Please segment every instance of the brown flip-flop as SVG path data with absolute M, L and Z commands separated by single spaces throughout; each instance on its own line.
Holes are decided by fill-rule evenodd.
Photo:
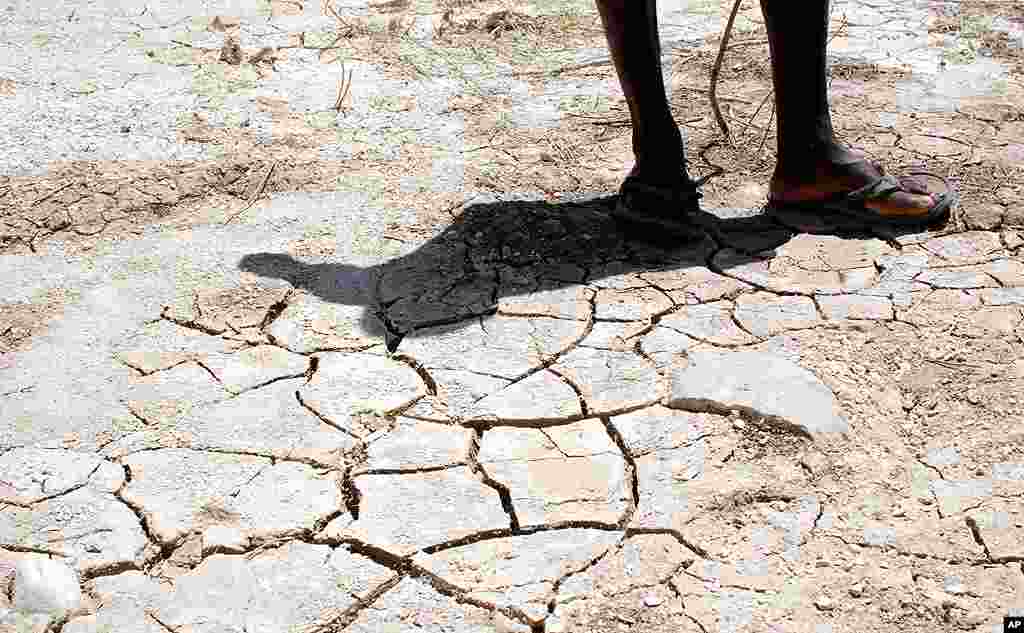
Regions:
M 811 202 L 789 202 L 769 201 L 765 211 L 795 211 L 803 213 L 819 214 L 824 210 L 878 224 L 901 226 L 929 225 L 947 220 L 952 210 L 959 201 L 959 195 L 945 178 L 932 172 L 918 170 L 905 172 L 909 175 L 928 175 L 943 181 L 947 190 L 939 194 L 931 193 L 924 187 L 909 179 L 885 174 L 881 165 L 873 163 L 883 176 L 859 189 L 839 194 L 824 200 Z M 914 193 L 929 194 L 938 198 L 925 215 L 883 215 L 865 205 L 866 201 L 883 199 L 894 193 L 899 191 Z

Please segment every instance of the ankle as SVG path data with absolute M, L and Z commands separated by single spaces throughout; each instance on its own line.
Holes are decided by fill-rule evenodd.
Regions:
M 629 176 L 637 179 L 647 184 L 662 186 L 675 186 L 686 181 L 688 176 L 684 162 L 678 166 L 668 167 L 664 164 L 660 164 L 652 166 L 642 164 L 638 162 L 633 167 L 629 173 Z
M 776 163 L 775 174 L 783 174 L 804 175 L 810 173 L 817 173 L 824 175 L 836 169 L 844 169 L 851 165 L 864 162 L 867 158 L 862 154 L 854 151 L 840 142 L 834 140 L 818 142 L 796 146 L 790 145 L 780 150 Z
M 662 138 L 634 144 L 635 169 L 648 173 L 678 173 L 685 170 L 686 166 L 685 152 L 681 138 L 674 139 L 662 137 Z
M 682 133 L 672 117 L 669 114 L 666 118 L 662 118 L 634 121 L 632 132 L 632 144 L 635 156 L 645 155 L 655 157 L 658 153 L 670 156 L 677 152 L 681 157 L 683 150 L 683 142 Z

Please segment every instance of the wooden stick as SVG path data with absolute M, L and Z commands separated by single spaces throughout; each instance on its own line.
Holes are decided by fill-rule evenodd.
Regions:
M 730 138 L 730 132 L 727 124 L 721 113 L 716 96 L 716 91 L 717 83 L 726 48 L 731 34 L 736 15 L 740 6 L 741 0 L 735 0 L 729 16 L 715 62 L 712 69 L 709 90 L 709 95 L 712 109 L 720 129 L 727 140 Z

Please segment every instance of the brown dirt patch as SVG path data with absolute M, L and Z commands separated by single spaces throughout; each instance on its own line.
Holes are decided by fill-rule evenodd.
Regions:
M 0 354 L 6 354 L 20 350 L 27 346 L 32 336 L 46 329 L 49 323 L 61 315 L 65 304 L 75 296 L 75 292 L 62 289 L 51 289 L 41 293 L 33 302 L 17 303 L 0 303 Z M 4 360 L 0 356 L 0 364 Z
M 199 210 L 220 204 L 225 219 L 259 193 L 361 189 L 372 193 L 381 207 L 417 208 L 417 226 L 388 227 L 410 238 L 450 221 L 449 211 L 462 195 L 402 190 L 403 177 L 430 178 L 432 148 L 411 143 L 403 147 L 401 161 L 378 160 L 370 143 L 354 143 L 351 160 L 320 159 L 319 149 L 336 135 L 309 118 L 292 112 L 284 100 L 262 99 L 259 106 L 273 117 L 273 142 L 259 145 L 247 127 L 215 127 L 195 112 L 181 120 L 181 139 L 220 146 L 225 157 L 200 163 L 56 163 L 45 176 L 0 178 L 0 252 L 30 252 L 54 237 L 85 247 L 98 236 L 115 235 L 155 223 L 211 220 Z M 1005 220 L 1024 183 L 1018 140 L 1024 132 L 1024 88 L 1011 81 L 1005 96 L 965 99 L 958 113 L 892 112 L 898 83 L 908 78 L 906 73 L 848 64 L 832 68 L 832 103 L 838 134 L 853 146 L 887 165 L 922 163 L 950 178 L 964 193 L 964 214 L 977 209 Z M 706 90 L 718 43 L 714 37 L 695 49 L 677 51 L 670 71 L 673 110 L 680 125 L 687 130 L 690 168 L 695 177 L 720 168 L 725 172 L 707 183 L 704 192 L 707 205 L 756 206 L 764 200 L 775 157 L 775 128 L 770 99 L 770 66 L 756 2 L 743 3 L 744 26 L 733 35 L 717 93 L 734 137 L 730 145 L 722 139 L 710 110 Z M 511 99 L 467 93 L 449 104 L 466 118 L 467 188 L 500 191 L 541 190 L 553 201 L 566 192 L 614 191 L 632 161 L 628 115 L 620 96 L 597 108 L 573 103 L 555 129 L 524 129 L 507 125 Z M 614 79 L 610 63 L 576 68 L 550 61 L 567 49 L 606 46 L 596 11 L 534 16 L 490 2 L 451 2 L 437 19 L 433 63 L 459 64 L 475 54 L 481 63 L 506 62 L 518 70 L 519 77 L 539 89 L 549 77 Z M 416 7 L 390 3 L 363 20 L 339 24 L 339 39 L 320 51 L 324 62 L 332 63 L 339 57 L 373 60 L 389 78 L 412 78 L 424 72 L 405 39 L 374 22 L 381 16 L 408 22 Z M 262 77 L 275 74 L 274 58 L 285 58 L 300 46 L 322 47 L 297 37 L 292 48 L 281 48 L 262 59 L 260 51 L 246 50 L 239 66 L 221 60 L 221 50 L 193 50 L 205 63 L 222 65 L 229 74 L 254 61 Z M 274 2 L 271 10 L 286 16 L 297 10 L 298 2 Z M 961 7 L 967 18 L 992 8 L 969 2 Z M 1019 11 L 997 2 L 1000 12 L 1015 20 Z M 275 166 L 264 187 L 257 193 L 268 165 Z M 879 124 L 882 113 L 888 113 L 892 126 Z M 718 11 L 724 16 L 732 3 L 723 1 Z M 936 17 L 932 29 L 948 28 Z M 1018 62 L 1021 51 L 1009 51 Z

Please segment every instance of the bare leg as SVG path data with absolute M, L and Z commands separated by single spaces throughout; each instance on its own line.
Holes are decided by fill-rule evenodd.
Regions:
M 827 100 L 826 59 L 828 0 L 760 0 L 766 22 L 772 61 L 778 120 L 777 134 L 779 157 L 771 183 L 771 198 L 780 201 L 813 201 L 865 186 L 879 177 L 880 172 L 860 155 L 842 146 L 834 137 Z M 636 163 L 631 173 L 651 184 L 674 184 L 686 177 L 682 138 L 669 109 L 661 69 L 655 0 L 596 0 L 622 89 L 630 109 Z M 899 192 L 884 199 L 871 201 L 868 205 L 884 215 L 924 216 L 934 201 L 933 196 Z
M 765 18 L 771 55 L 778 124 L 777 129 L 778 158 L 771 184 L 771 198 L 780 201 L 800 201 L 819 200 L 834 194 L 859 188 L 878 178 L 879 172 L 860 155 L 842 146 L 834 136 L 827 99 L 826 58 L 828 0 L 761 0 L 762 12 Z M 872 201 L 867 205 L 884 215 L 924 215 L 933 203 L 932 196 L 897 192 L 884 199 Z
M 595 0 L 603 22 L 609 47 L 630 112 L 633 132 L 633 148 L 636 162 L 632 172 L 651 184 L 674 184 L 685 178 L 685 159 L 681 135 L 669 109 L 660 62 L 660 45 L 657 28 L 656 0 Z

